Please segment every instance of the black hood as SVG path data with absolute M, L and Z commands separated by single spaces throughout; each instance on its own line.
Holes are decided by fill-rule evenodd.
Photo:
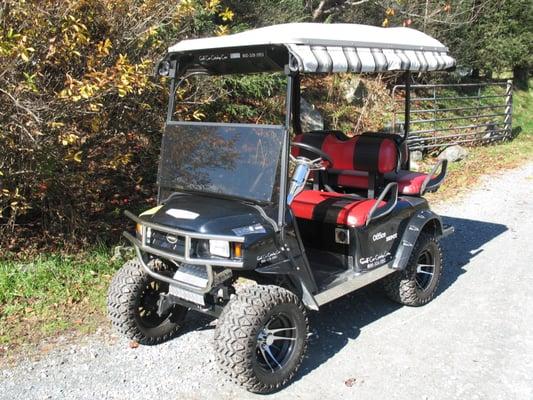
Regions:
M 273 231 L 272 226 L 264 219 L 259 211 L 253 205 L 239 201 L 208 196 L 188 194 L 175 194 L 154 214 L 141 216 L 146 221 L 179 229 L 209 234 L 230 235 L 237 235 L 234 229 L 260 224 L 268 231 Z

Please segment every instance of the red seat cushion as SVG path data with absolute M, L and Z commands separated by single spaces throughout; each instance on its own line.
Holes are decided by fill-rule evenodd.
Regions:
M 396 173 L 387 174 L 385 179 L 398 182 L 398 189 L 400 194 L 407 195 L 421 195 L 422 184 L 429 174 L 405 170 L 401 170 Z
M 307 190 L 298 194 L 291 205 L 294 215 L 299 218 L 349 226 L 352 227 L 359 227 L 365 225 L 367 220 L 368 214 L 372 208 L 376 203 L 376 199 L 355 199 L 339 193 L 324 192 L 312 190 Z M 380 206 L 384 206 L 385 202 L 381 202 Z

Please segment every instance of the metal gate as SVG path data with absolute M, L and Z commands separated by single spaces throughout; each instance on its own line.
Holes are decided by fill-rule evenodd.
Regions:
M 410 106 L 410 124 L 408 144 L 412 150 L 434 149 L 456 144 L 480 144 L 506 140 L 512 137 L 512 81 L 474 84 L 457 84 L 411 85 Z M 395 102 L 392 125 L 395 132 L 402 132 L 404 123 L 405 85 L 396 85 L 393 89 L 392 94 Z

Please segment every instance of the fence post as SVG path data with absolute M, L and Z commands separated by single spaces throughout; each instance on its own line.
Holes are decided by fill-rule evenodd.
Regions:
M 504 127 L 506 139 L 510 139 L 512 135 L 512 108 L 513 98 L 512 100 L 513 81 L 509 79 L 506 84 L 505 103 L 506 104 L 504 122 Z
M 397 85 L 395 85 L 392 90 L 393 111 L 392 122 L 391 124 L 393 133 L 397 133 L 397 119 L 396 115 L 397 111 L 397 107 L 396 92 Z
M 433 105 L 433 120 L 434 118 L 433 125 L 433 131 L 434 129 L 433 135 L 434 137 L 433 144 L 437 144 L 438 140 L 436 136 L 437 128 L 437 102 L 436 87 L 434 84 L 433 89 L 433 101 L 432 99 Z
M 475 124 L 479 126 L 473 129 L 477 130 L 476 131 L 476 135 L 473 137 L 476 138 L 480 139 L 481 144 L 482 143 L 484 142 L 483 137 L 483 131 L 479 130 L 483 128 L 480 126 L 480 119 L 482 103 L 482 98 L 481 100 L 482 93 L 482 89 L 481 85 L 478 86 L 477 97 L 477 104 L 476 113 Z M 485 129 L 487 129 L 487 125 L 485 125 Z

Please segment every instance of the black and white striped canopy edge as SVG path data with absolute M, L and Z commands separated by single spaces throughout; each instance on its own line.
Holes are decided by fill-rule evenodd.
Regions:
M 392 71 L 404 71 L 423 72 L 449 69 L 455 65 L 455 59 L 443 51 L 411 50 L 361 47 L 327 46 L 313 46 L 297 44 L 286 44 L 292 57 L 290 67 L 294 71 L 309 73 L 333 73 L 345 72 L 370 73 Z

